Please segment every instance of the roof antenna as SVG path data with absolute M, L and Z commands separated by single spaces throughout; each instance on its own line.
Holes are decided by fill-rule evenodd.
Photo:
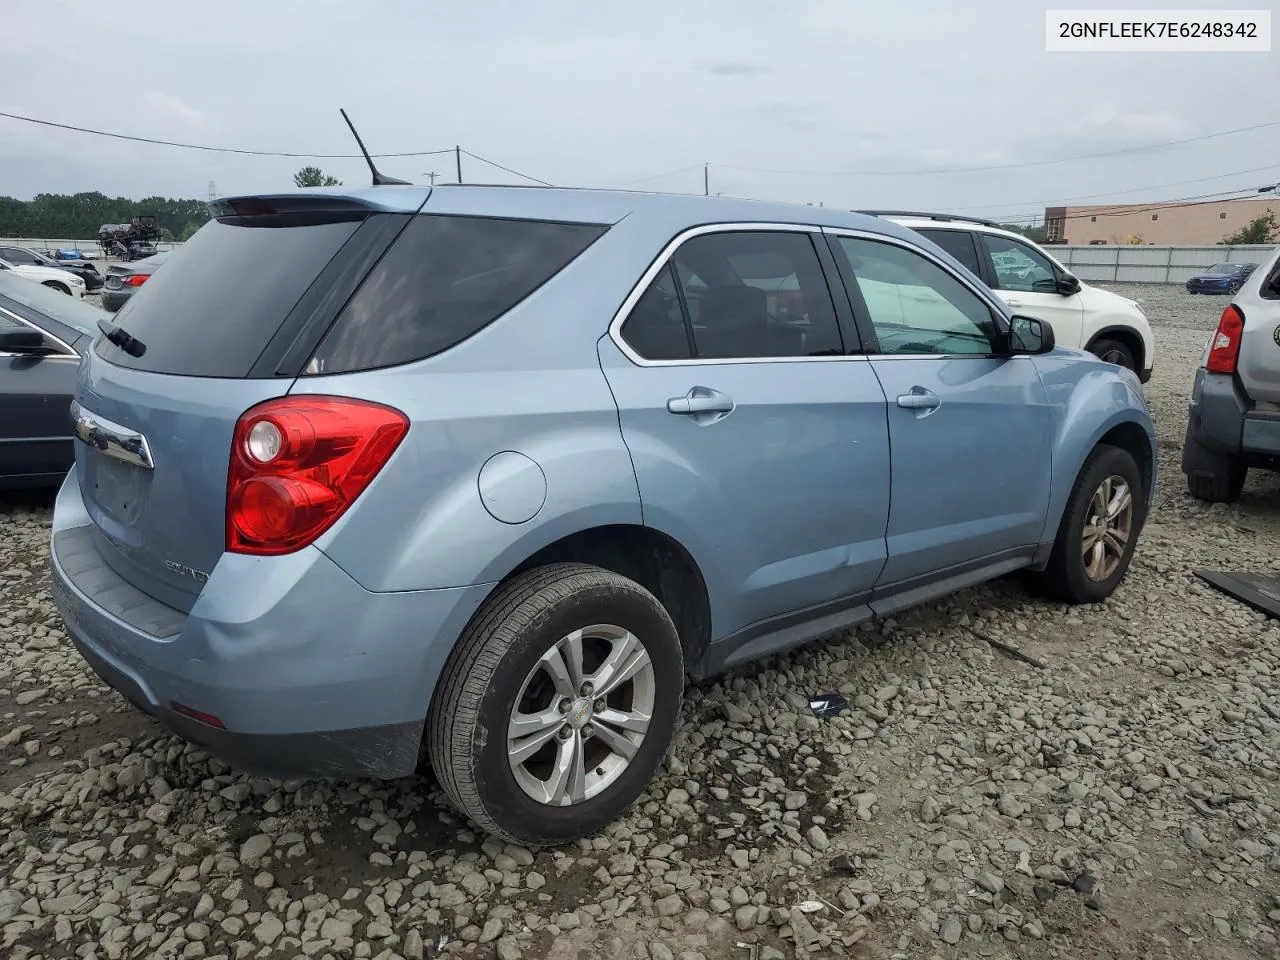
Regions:
M 356 140 L 360 150 L 367 162 L 372 174 L 372 181 L 374 185 L 413 185 L 408 181 L 395 178 L 379 173 L 370 155 L 345 110 L 340 107 L 340 112 Z

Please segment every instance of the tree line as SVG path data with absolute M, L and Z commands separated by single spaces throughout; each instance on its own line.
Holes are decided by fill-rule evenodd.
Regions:
M 186 240 L 210 218 L 205 200 L 153 197 L 137 200 L 121 197 L 110 197 L 98 192 L 83 192 L 72 195 L 40 194 L 28 201 L 0 195 L 0 237 L 13 237 L 88 240 L 96 238 L 102 224 L 129 223 L 135 216 L 155 216 L 164 240 Z

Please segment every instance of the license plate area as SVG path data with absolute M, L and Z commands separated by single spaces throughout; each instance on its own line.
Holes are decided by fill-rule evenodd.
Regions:
M 1280 455 L 1280 417 L 1266 419 L 1254 417 L 1248 417 L 1244 420 L 1242 439 L 1244 448 L 1248 451 Z

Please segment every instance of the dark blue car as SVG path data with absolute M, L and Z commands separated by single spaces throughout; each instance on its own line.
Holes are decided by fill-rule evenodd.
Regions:
M 1256 267 L 1257 263 L 1220 263 L 1212 266 L 1205 271 L 1189 278 L 1186 283 L 1186 288 L 1189 293 L 1196 294 L 1202 293 L 1207 294 L 1217 293 L 1234 294 L 1243 284 Z

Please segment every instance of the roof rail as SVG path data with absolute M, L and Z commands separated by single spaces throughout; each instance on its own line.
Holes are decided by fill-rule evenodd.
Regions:
M 990 220 L 953 214 L 936 213 L 904 210 L 855 210 L 851 212 L 867 215 L 882 217 L 902 216 L 941 221 L 956 221 L 969 222 L 999 228 L 1000 224 Z

